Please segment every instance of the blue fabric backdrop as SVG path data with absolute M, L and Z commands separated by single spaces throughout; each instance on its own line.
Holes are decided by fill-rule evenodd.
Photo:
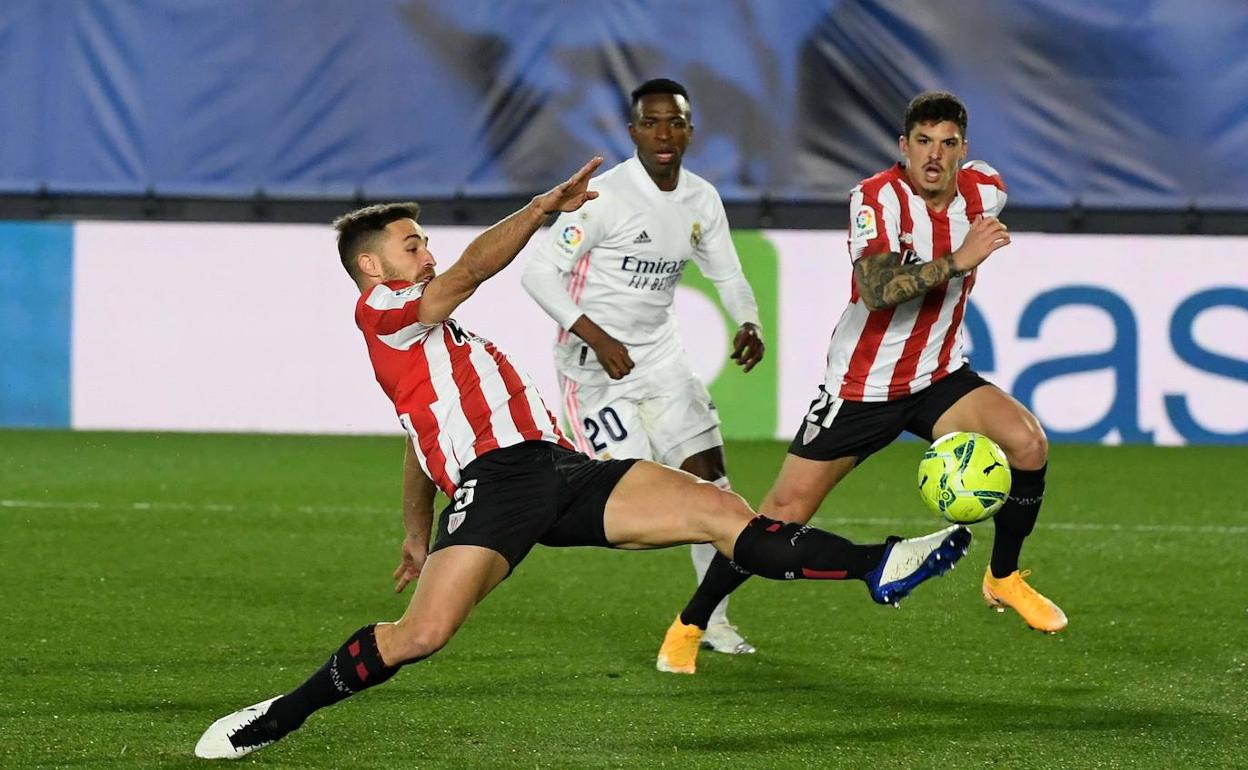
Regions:
M 1016 205 L 1248 209 L 1248 3 L 1238 0 L 945 0 L 734 0 L 576 3 L 530 0 L 145 0 L 5 0 L 0 6 L 0 190 L 247 196 L 262 188 L 271 195 L 372 197 L 519 194 L 545 187 L 595 151 L 617 160 L 632 152 L 624 128 L 626 92 L 648 76 L 673 76 L 691 88 L 697 132 L 688 165 L 717 183 L 726 198 L 842 199 L 849 186 L 894 159 L 901 111 L 915 91 L 938 87 L 955 90 L 970 106 L 972 151 L 1004 172 Z

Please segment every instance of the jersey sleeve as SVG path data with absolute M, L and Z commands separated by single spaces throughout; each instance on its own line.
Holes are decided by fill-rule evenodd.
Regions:
M 562 329 L 569 329 L 583 313 L 567 291 L 568 278 L 578 260 L 599 242 L 604 228 L 602 207 L 586 205 L 581 211 L 561 214 L 539 247 L 526 264 L 521 281 L 525 290 Z
M 356 316 L 357 325 L 367 334 L 372 334 L 391 347 L 405 350 L 423 339 L 437 326 L 419 322 L 419 312 L 424 284 L 409 284 L 398 286 L 379 284 L 363 297 L 357 307 Z
M 851 260 L 855 262 L 864 256 L 872 256 L 883 253 L 900 252 L 900 212 L 899 203 L 892 187 L 888 185 L 879 186 L 876 192 L 860 184 L 851 191 L 850 198 L 849 249 Z
M 580 210 L 561 214 L 539 245 L 532 259 L 541 260 L 552 265 L 561 273 L 569 273 L 579 258 L 602 240 L 606 224 L 604 220 L 606 212 L 603 206 L 592 201 L 586 203 Z
M 694 257 L 704 276 L 713 283 L 726 309 L 737 324 L 751 323 L 760 326 L 758 307 L 751 287 L 746 279 L 736 250 L 731 238 L 731 234 L 722 200 L 712 188 L 710 192 L 713 202 L 707 227 L 697 238 Z
M 1007 191 L 1005 183 L 997 170 L 983 161 L 973 160 L 963 166 L 964 171 L 969 172 L 977 185 L 983 204 L 983 212 L 985 216 L 999 217 L 1006 204 L 1007 198 Z

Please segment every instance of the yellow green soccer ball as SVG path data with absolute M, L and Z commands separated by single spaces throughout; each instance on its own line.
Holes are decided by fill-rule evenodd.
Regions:
M 982 521 L 994 515 L 1005 502 L 1011 485 L 1011 474 L 1007 459 L 999 446 L 985 435 L 971 432 L 954 432 L 936 439 L 924 454 L 918 469 L 919 493 L 928 508 L 948 521 L 959 524 L 969 524 Z

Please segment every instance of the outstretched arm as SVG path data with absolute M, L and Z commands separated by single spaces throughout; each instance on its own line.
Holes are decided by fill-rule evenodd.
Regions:
M 550 214 L 560 211 L 575 211 L 587 201 L 597 197 L 597 192 L 588 190 L 589 178 L 602 162 L 602 157 L 594 157 L 566 181 L 547 192 L 532 199 L 529 204 L 488 229 L 471 243 L 458 261 L 444 273 L 431 280 L 422 293 L 419 320 L 426 324 L 436 324 L 445 320 L 485 281 L 506 267 L 515 257 Z

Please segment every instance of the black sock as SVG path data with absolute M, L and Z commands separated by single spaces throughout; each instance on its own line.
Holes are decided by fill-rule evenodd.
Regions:
M 717 552 L 711 562 L 703 579 L 680 616 L 681 622 L 687 625 L 695 625 L 705 630 L 711 615 L 718 604 L 748 578 L 751 574 Z
M 330 657 L 326 663 L 297 688 L 273 703 L 263 721 L 279 737 L 300 727 L 309 715 L 317 710 L 334 704 L 363 690 L 384 683 L 397 672 L 400 666 L 385 666 L 377 647 L 374 624 L 359 629 Z
M 1012 481 L 1008 497 L 1004 505 L 995 515 L 995 535 L 990 565 L 993 576 L 997 578 L 1006 577 L 1019 568 L 1019 558 L 1024 539 L 1031 533 L 1035 525 L 1044 494 L 1047 465 L 1037 470 L 1011 469 Z
M 741 533 L 735 543 L 733 561 L 751 573 L 777 580 L 802 579 L 861 579 L 878 565 L 884 554 L 885 544 L 857 545 L 844 538 L 825 531 L 794 523 L 784 523 L 757 515 Z

